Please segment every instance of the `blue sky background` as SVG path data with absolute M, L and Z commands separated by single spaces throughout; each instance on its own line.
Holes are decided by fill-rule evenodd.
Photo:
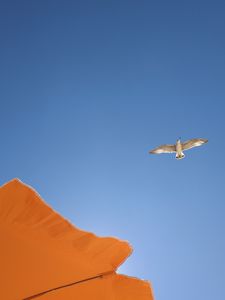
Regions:
M 99 1 L 59 1 L 55 0 L 23 1 L 0 1 L 0 130 L 1 134 L 0 167 L 0 185 L 15 177 L 33 186 L 49 204 L 79 227 L 103 236 L 116 236 L 130 241 L 134 248 L 134 253 L 121 268 L 119 272 L 151 280 L 156 300 L 200 300 L 225 299 L 225 234 L 225 157 L 223 151 L 225 144 L 225 1 L 204 1 L 195 0 L 185 1 Z M 184 160 L 176 161 L 173 155 L 149 155 L 147 151 L 163 143 L 174 143 L 179 136 L 184 140 L 197 137 L 209 138 L 209 143 L 203 147 L 190 150 Z

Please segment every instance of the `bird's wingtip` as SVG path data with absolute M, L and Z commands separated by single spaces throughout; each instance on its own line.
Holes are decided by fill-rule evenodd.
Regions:
M 201 139 L 202 143 L 208 143 L 208 139 Z

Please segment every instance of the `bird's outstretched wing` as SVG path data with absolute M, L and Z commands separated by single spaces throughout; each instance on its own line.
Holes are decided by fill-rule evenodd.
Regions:
M 187 141 L 183 143 L 182 144 L 182 148 L 183 150 L 187 150 L 194 147 L 201 146 L 203 144 L 208 142 L 208 140 L 206 139 L 192 139 Z
M 171 145 L 165 144 L 166 145 L 162 145 L 150 151 L 149 152 L 149 153 L 154 154 L 169 153 L 176 152 L 176 147 L 175 145 Z

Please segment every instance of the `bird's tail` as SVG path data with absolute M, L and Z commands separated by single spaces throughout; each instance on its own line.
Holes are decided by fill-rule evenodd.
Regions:
M 176 159 L 183 159 L 185 156 L 183 152 L 179 153 L 180 154 L 177 153 L 176 155 Z

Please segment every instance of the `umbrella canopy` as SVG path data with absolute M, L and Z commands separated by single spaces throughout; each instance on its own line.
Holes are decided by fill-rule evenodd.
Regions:
M 115 238 L 108 238 L 98 237 L 92 233 L 81 230 L 75 227 L 46 204 L 34 190 L 17 179 L 15 179 L 0 187 L 0 264 L 1 268 L 0 277 L 0 283 L 1 299 L 8 300 L 26 300 L 30 299 L 53 300 L 87 300 L 153 300 L 152 291 L 149 283 L 135 278 L 117 274 L 116 270 L 132 252 L 132 248 L 128 243 Z

